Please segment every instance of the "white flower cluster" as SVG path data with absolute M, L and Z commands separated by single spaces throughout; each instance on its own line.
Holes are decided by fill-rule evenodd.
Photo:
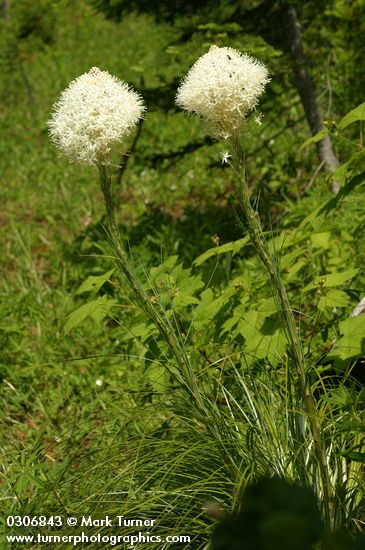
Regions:
M 60 97 L 54 107 L 52 117 L 48 124 L 51 136 L 56 145 L 63 151 L 70 161 L 78 161 L 90 164 L 107 161 L 106 157 L 113 143 L 120 142 L 131 132 L 142 116 L 145 109 L 143 105 L 141 96 L 131 89 L 130 86 L 106 72 L 94 67 L 89 72 L 84 74 L 72 81 L 67 89 L 62 92 Z
M 214 137 L 226 139 L 236 131 L 242 128 L 246 115 L 254 108 L 257 103 L 259 95 L 263 92 L 266 84 L 269 80 L 267 69 L 261 62 L 232 48 L 212 46 L 209 52 L 200 57 L 190 70 L 180 86 L 176 98 L 176 103 L 184 109 L 201 117 L 207 123 L 209 131 Z

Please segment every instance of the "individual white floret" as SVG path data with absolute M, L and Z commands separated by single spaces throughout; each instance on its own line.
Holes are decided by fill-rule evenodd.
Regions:
M 228 151 L 221 153 L 222 164 L 228 164 L 229 162 L 229 158 L 231 158 L 231 156 Z
M 50 131 L 51 138 L 67 157 L 71 161 L 77 161 L 89 164 L 94 164 L 107 161 L 107 156 L 112 145 L 117 142 L 122 142 L 135 126 L 143 115 L 145 109 L 141 96 L 137 93 L 127 84 L 106 72 L 94 67 L 89 72 L 84 74 L 72 81 L 67 89 L 62 92 L 60 97 L 54 106 L 52 117 L 48 124 Z
M 254 108 L 269 79 L 266 67 L 259 61 L 232 48 L 212 46 L 209 52 L 200 57 L 190 70 L 181 85 L 177 93 L 176 102 L 182 108 L 201 117 L 207 124 L 210 132 L 214 137 L 226 139 L 243 126 L 246 115 Z

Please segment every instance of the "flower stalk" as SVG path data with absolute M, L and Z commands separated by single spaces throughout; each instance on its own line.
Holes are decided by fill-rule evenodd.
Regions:
M 213 46 L 191 68 L 180 86 L 176 98 L 177 104 L 187 111 L 200 117 L 205 123 L 209 132 L 214 138 L 227 141 L 231 150 L 222 155 L 223 162 L 229 163 L 236 173 L 238 184 L 238 197 L 243 213 L 246 227 L 253 245 L 265 271 L 280 311 L 292 359 L 295 366 L 299 391 L 305 413 L 300 415 L 299 422 L 292 421 L 293 434 L 298 444 L 303 447 L 303 429 L 300 424 L 307 419 L 309 426 L 319 470 L 325 517 L 328 527 L 333 526 L 333 506 L 332 489 L 325 448 L 315 402 L 311 389 L 299 332 L 281 276 L 278 263 L 272 255 L 266 241 L 258 214 L 251 204 L 245 176 L 245 164 L 242 138 L 245 128 L 247 114 L 254 109 L 269 79 L 267 68 L 258 60 L 231 48 Z M 302 468 L 307 468 L 301 451 L 303 461 Z
M 199 400 L 200 396 L 189 360 L 184 349 L 180 344 L 177 338 L 174 330 L 166 316 L 162 317 L 159 312 L 150 299 L 142 285 L 130 261 L 121 237 L 117 224 L 115 216 L 115 206 L 113 192 L 113 185 L 110 165 L 100 162 L 98 166 L 100 184 L 104 200 L 111 240 L 118 262 L 128 283 L 132 290 L 139 306 L 152 321 L 167 344 L 180 369 L 187 384 L 188 390 L 191 395 L 195 400 Z M 179 371 L 173 374 L 179 376 Z
M 315 402 L 312 392 L 306 366 L 305 358 L 296 322 L 280 272 L 278 262 L 273 258 L 264 235 L 261 223 L 257 212 L 253 207 L 250 200 L 245 174 L 244 150 L 241 135 L 235 134 L 229 138 L 232 158 L 231 164 L 237 177 L 238 185 L 238 198 L 244 217 L 246 227 L 253 245 L 264 269 L 273 292 L 281 314 L 286 336 L 290 350 L 290 355 L 295 366 L 301 397 L 310 429 L 316 456 L 319 465 L 325 516 L 328 527 L 333 525 L 332 502 L 333 504 L 332 488 L 324 444 Z M 302 439 L 298 433 L 298 443 Z

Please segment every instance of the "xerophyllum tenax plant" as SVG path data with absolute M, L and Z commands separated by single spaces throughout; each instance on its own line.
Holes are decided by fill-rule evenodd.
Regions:
M 140 281 L 121 237 L 115 217 L 111 155 L 112 146 L 118 143 L 123 151 L 127 136 L 132 132 L 144 114 L 145 110 L 141 96 L 128 85 L 106 72 L 94 67 L 90 71 L 75 79 L 62 94 L 54 106 L 52 117 L 48 123 L 52 140 L 71 162 L 78 162 L 95 166 L 98 170 L 100 183 L 107 215 L 110 241 L 117 265 L 122 271 L 133 292 L 134 298 L 138 305 L 153 322 L 166 342 L 179 368 L 174 370 L 174 374 L 195 401 L 200 401 L 200 396 L 196 386 L 190 362 L 182 343 L 177 336 L 171 321 L 155 307 Z
M 225 140 L 229 150 L 224 155 L 224 161 L 231 165 L 237 177 L 237 195 L 243 214 L 243 223 L 265 271 L 281 314 L 288 343 L 288 351 L 295 369 L 294 375 L 302 402 L 303 413 L 290 425 L 299 450 L 304 442 L 305 425 L 308 421 L 313 446 L 320 471 L 321 493 L 327 525 L 333 525 L 333 514 L 331 508 L 333 500 L 333 492 L 328 467 L 325 447 L 319 422 L 314 398 L 312 394 L 298 327 L 281 276 L 278 262 L 268 247 L 257 211 L 252 207 L 245 174 L 244 131 L 247 117 L 257 103 L 269 80 L 268 71 L 261 62 L 230 48 L 213 46 L 192 67 L 183 81 L 176 95 L 176 103 L 188 112 L 199 116 L 206 125 L 209 132 L 214 138 Z M 304 454 L 301 454 L 303 472 L 306 467 Z
M 89 72 L 82 75 L 71 82 L 67 89 L 63 91 L 53 108 L 53 114 L 48 123 L 51 138 L 70 162 L 77 162 L 96 166 L 99 173 L 99 179 L 108 218 L 110 235 L 116 256 L 119 260 L 130 284 L 136 291 L 133 271 L 127 262 L 127 255 L 119 233 L 115 218 L 113 194 L 113 185 L 110 155 L 112 147 L 117 143 L 124 149 L 126 139 L 143 115 L 145 110 L 141 96 L 132 89 L 129 85 L 97 67 L 92 67 Z

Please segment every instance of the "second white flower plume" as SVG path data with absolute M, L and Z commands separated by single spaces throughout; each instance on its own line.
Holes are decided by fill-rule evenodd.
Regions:
M 200 57 L 190 70 L 179 88 L 176 98 L 176 103 L 184 109 L 199 116 L 205 121 L 212 136 L 226 139 L 243 126 L 246 115 L 254 108 L 269 79 L 268 72 L 264 64 L 257 60 L 232 48 L 212 46 L 209 52 Z

